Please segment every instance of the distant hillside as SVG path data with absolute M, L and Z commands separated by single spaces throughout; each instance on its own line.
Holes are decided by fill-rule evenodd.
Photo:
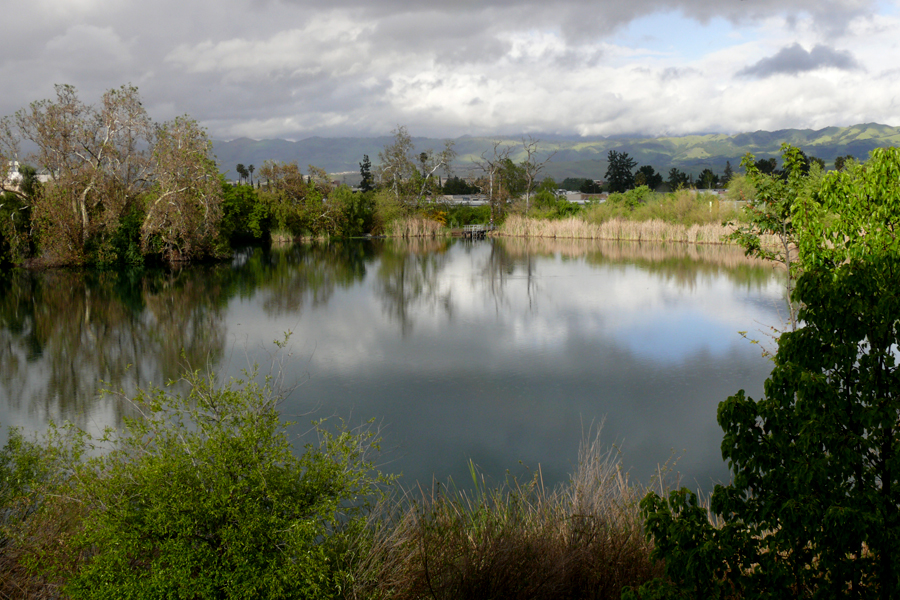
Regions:
M 559 180 L 569 177 L 601 178 L 607 169 L 606 158 L 609 150 L 625 151 L 641 165 L 648 164 L 665 175 L 673 166 L 696 176 L 706 167 L 720 174 L 729 160 L 735 170 L 745 154 L 751 151 L 757 158 L 780 157 L 780 144 L 787 142 L 800 148 L 809 155 L 822 158 L 830 167 L 837 156 L 851 155 L 864 160 L 873 148 L 900 145 L 900 128 L 871 123 L 845 127 L 831 127 L 819 130 L 788 129 L 771 132 L 760 131 L 733 135 L 714 134 L 659 138 L 618 137 L 612 138 L 582 138 L 574 136 L 534 136 L 541 141 L 540 150 L 544 157 L 556 152 L 542 174 Z M 299 141 L 238 139 L 226 142 L 214 140 L 214 150 L 221 168 L 229 178 L 236 178 L 235 166 L 239 163 L 261 167 L 265 160 L 295 161 L 304 169 L 311 164 L 333 173 L 349 173 L 348 181 L 355 181 L 363 155 L 368 155 L 376 165 L 378 152 L 393 140 L 390 136 L 371 138 L 310 138 Z M 457 174 L 464 175 L 477 169 L 475 163 L 483 153 L 490 152 L 498 139 L 513 149 L 511 156 L 517 163 L 525 157 L 519 138 L 493 138 L 465 136 L 454 140 L 458 157 L 453 169 Z M 413 138 L 416 150 L 441 149 L 443 139 Z

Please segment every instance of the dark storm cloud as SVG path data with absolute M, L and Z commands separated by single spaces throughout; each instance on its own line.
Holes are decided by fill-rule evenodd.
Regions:
M 784 48 L 774 55 L 745 68 L 738 72 L 738 76 L 764 78 L 778 74 L 794 75 L 823 68 L 834 68 L 847 71 L 858 70 L 862 68 L 850 52 L 836 50 L 823 45 L 816 45 L 810 52 L 803 48 L 798 42 L 790 46 Z

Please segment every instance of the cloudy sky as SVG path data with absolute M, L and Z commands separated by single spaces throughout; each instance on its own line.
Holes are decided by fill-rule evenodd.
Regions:
M 900 125 L 900 0 L 480 0 L 100 0 L 31 0 L 6 10 L 4 33 L 0 38 L 0 115 L 10 114 L 33 100 L 52 97 L 54 83 L 73 83 L 84 101 L 94 102 L 104 90 L 130 82 L 138 86 L 151 117 L 160 121 L 185 113 L 201 121 L 216 139 L 382 135 L 401 124 L 416 136 L 453 137 L 464 135 L 547 133 L 594 135 L 635 134 L 661 135 L 825 127 L 870 122 Z

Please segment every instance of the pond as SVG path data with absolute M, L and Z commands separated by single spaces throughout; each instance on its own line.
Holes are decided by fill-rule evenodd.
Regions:
M 255 362 L 268 369 L 276 349 L 272 342 L 290 332 L 284 385 L 295 388 L 282 406 L 303 433 L 313 418 L 335 416 L 356 424 L 374 417 L 383 435 L 382 469 L 402 474 L 405 485 L 451 478 L 465 485 L 469 459 L 495 481 L 510 473 L 521 478 L 539 469 L 546 486 L 564 481 L 576 463 L 578 443 L 602 426 L 602 439 L 618 452 L 633 481 L 650 482 L 659 465 L 673 462 L 684 484 L 705 490 L 729 477 L 719 451 L 722 434 L 714 419 L 718 403 L 741 388 L 757 399 L 772 365 L 740 332 L 771 346 L 770 327 L 781 327 L 785 313 L 783 280 L 771 266 L 745 259 L 739 249 L 725 247 L 506 239 L 474 241 L 448 240 L 366 240 L 239 251 L 230 263 L 165 271 L 102 272 L 82 271 L 17 272 L 0 280 L 0 421 L 40 432 L 49 420 L 72 420 L 91 430 L 119 424 L 128 407 L 96 392 L 101 385 L 128 390 L 178 377 L 185 364 L 234 375 Z

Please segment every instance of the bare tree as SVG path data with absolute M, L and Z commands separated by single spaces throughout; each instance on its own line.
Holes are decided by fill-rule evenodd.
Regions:
M 452 162 L 456 155 L 453 149 L 454 142 L 450 140 L 445 141 L 443 149 L 439 152 L 428 150 L 416 154 L 411 137 L 403 125 L 393 131 L 394 141 L 379 152 L 379 182 L 382 187 L 389 189 L 401 203 L 417 208 L 428 191 L 434 184 L 434 174 L 442 168 L 449 172 Z
M 540 141 L 529 136 L 522 138 L 522 144 L 526 155 L 525 159 L 522 163 L 526 182 L 526 214 L 530 207 L 530 196 L 535 186 L 535 182 L 539 174 L 556 153 L 556 150 L 546 156 L 542 161 L 538 162 L 538 158 Z
M 503 192 L 502 170 L 512 151 L 512 147 L 506 145 L 500 140 L 495 140 L 490 151 L 484 151 L 477 163 L 484 173 L 482 181 L 482 191 L 487 193 L 491 210 L 491 222 L 502 214 L 505 206 L 506 196 Z

